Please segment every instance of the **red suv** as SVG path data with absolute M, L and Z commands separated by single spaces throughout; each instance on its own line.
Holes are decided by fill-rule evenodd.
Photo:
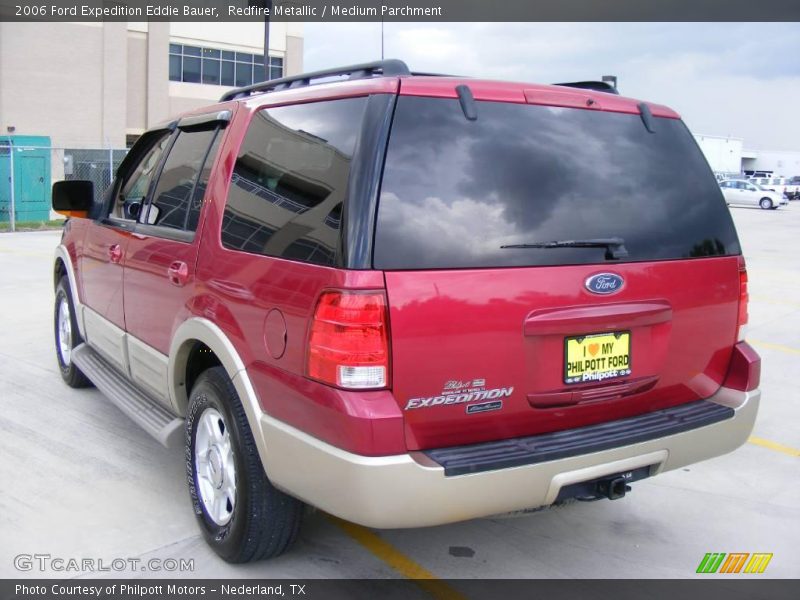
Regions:
M 746 441 L 757 415 L 760 358 L 743 340 L 747 314 L 747 276 L 736 232 L 713 174 L 684 123 L 667 107 L 621 97 L 602 83 L 540 85 L 414 74 L 401 61 L 385 61 L 259 83 L 227 93 L 220 103 L 151 129 L 132 147 L 103 198 L 94 200 L 90 182 L 70 181 L 54 184 L 54 208 L 69 215 L 55 259 L 55 342 L 63 378 L 73 388 L 92 383 L 163 444 L 185 444 L 188 481 L 195 512 L 209 544 L 227 561 L 243 562 L 281 554 L 296 538 L 306 503 L 367 527 L 392 528 L 434 525 L 558 503 L 572 498 L 623 497 L 634 481 L 731 451 Z

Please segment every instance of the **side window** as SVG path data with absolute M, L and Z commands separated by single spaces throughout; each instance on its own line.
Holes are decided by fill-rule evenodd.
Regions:
M 135 221 L 139 216 L 163 153 L 170 139 L 170 131 L 164 131 L 142 139 L 137 144 L 141 143 L 146 149 L 139 162 L 131 167 L 125 176 L 119 192 L 113 200 L 108 216 L 114 219 Z M 136 151 L 136 146 L 132 151 Z
M 196 229 L 205 190 L 218 145 L 218 128 L 198 131 L 179 131 L 166 159 L 146 214 L 140 221 L 147 224 L 192 232 Z
M 235 164 L 222 226 L 221 238 L 224 246 L 232 249 L 324 265 L 334 265 L 340 230 L 341 215 L 355 142 L 360 130 L 367 98 L 350 98 L 274 108 L 263 109 L 254 115 Z

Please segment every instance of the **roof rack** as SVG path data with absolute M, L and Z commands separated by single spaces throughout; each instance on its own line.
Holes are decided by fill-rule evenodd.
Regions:
M 411 72 L 405 62 L 395 59 L 384 60 L 323 70 L 270 80 L 231 90 L 221 97 L 220 102 L 223 102 L 249 96 L 254 93 L 264 93 L 286 89 L 310 86 L 313 80 L 339 76 L 349 76 L 349 80 L 368 78 L 379 76 L 387 77 L 410 76 Z
M 600 81 L 579 81 L 581 82 L 558 83 L 552 85 L 599 91 L 618 95 L 619 93 L 616 87 L 608 82 Z

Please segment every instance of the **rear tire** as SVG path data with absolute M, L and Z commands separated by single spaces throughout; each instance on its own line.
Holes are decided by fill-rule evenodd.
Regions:
M 62 378 L 69 387 L 76 388 L 82 388 L 92 386 L 91 382 L 78 368 L 72 361 L 72 350 L 84 342 L 79 332 L 67 276 L 63 276 L 59 281 L 56 287 L 54 314 L 54 338 L 57 361 Z
M 304 504 L 274 487 L 266 476 L 246 415 L 234 386 L 223 367 L 212 367 L 201 374 L 191 392 L 186 425 L 186 471 L 193 509 L 206 541 L 219 556 L 229 563 L 245 563 L 278 556 L 288 550 L 296 540 L 304 512 Z
M 761 208 L 766 210 L 774 208 L 773 207 L 773 203 L 771 199 L 765 197 L 760 200 L 759 204 Z

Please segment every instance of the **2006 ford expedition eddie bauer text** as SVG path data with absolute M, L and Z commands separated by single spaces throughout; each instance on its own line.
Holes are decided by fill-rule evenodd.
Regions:
M 377 529 L 427 526 L 550 505 L 574 498 L 623 497 L 635 481 L 732 451 L 746 441 L 754 423 L 759 401 L 760 358 L 743 339 L 747 316 L 747 276 L 737 234 L 714 176 L 685 125 L 669 107 L 622 97 L 602 83 L 538 85 L 412 74 L 401 61 L 391 60 L 275 80 L 231 91 L 221 102 L 145 132 L 126 157 L 100 202 L 88 181 L 57 182 L 53 191 L 54 208 L 69 216 L 54 262 L 56 354 L 64 380 L 73 388 L 92 384 L 163 444 L 185 444 L 188 483 L 197 519 L 209 544 L 226 561 L 243 562 L 279 555 L 295 540 L 306 504 Z

